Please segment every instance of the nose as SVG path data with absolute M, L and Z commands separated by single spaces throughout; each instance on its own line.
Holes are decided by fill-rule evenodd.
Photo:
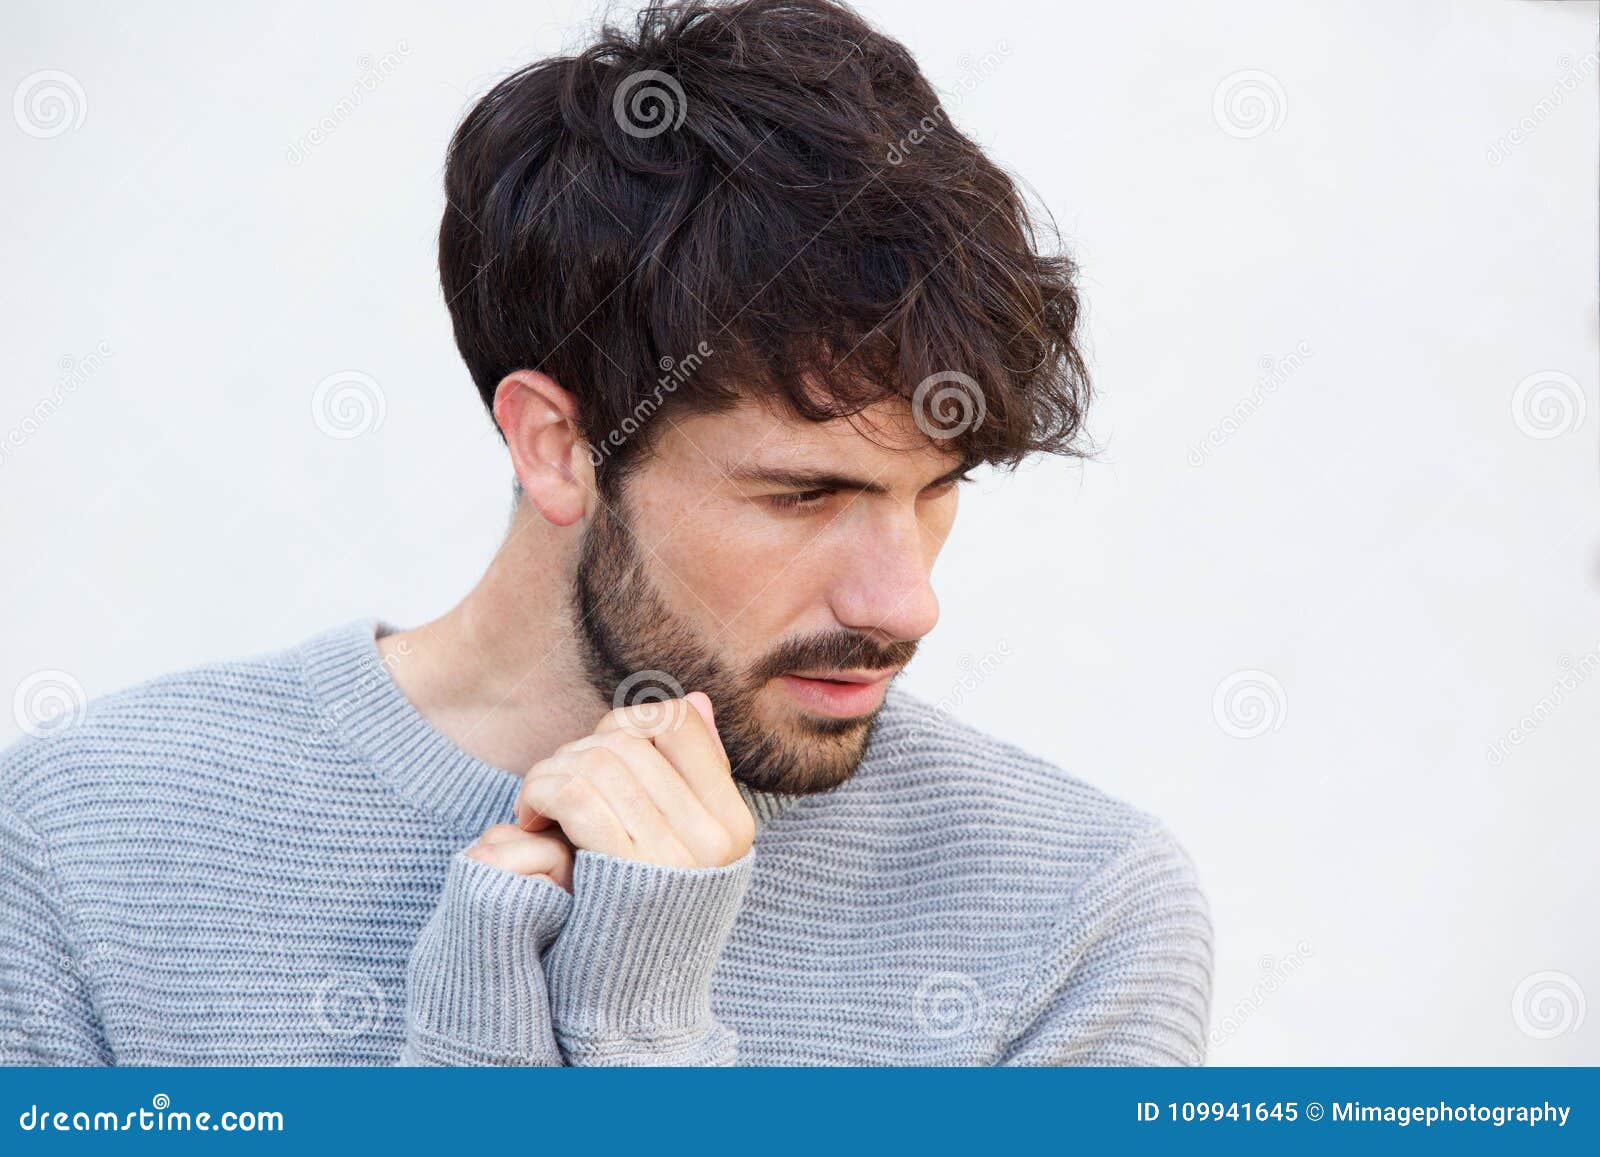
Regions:
M 939 604 L 931 583 L 931 568 L 938 549 L 927 542 L 915 515 L 885 512 L 886 517 L 870 528 L 862 528 L 857 539 L 847 544 L 837 579 L 832 586 L 829 601 L 834 616 L 842 627 L 879 634 L 891 641 L 919 639 L 932 631 L 939 617 Z

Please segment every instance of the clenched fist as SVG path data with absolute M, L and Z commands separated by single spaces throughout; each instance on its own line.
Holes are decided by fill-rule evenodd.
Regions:
M 592 734 L 566 744 L 527 771 L 516 804 L 516 823 L 491 826 L 466 855 L 520 874 L 540 876 L 570 891 L 573 854 L 579 849 L 666 866 L 721 867 L 741 858 L 752 846 L 756 823 L 732 779 L 728 758 L 717 734 L 711 700 L 702 692 L 692 692 L 682 699 L 615 709 L 603 717 Z

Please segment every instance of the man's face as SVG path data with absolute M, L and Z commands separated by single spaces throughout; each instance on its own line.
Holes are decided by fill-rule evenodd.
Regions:
M 644 462 L 600 508 L 585 533 L 574 592 L 592 682 L 609 701 L 625 683 L 624 702 L 660 693 L 663 672 L 683 690 L 708 693 L 737 778 L 754 788 L 790 792 L 822 791 L 845 781 L 859 763 L 889 682 L 902 669 L 939 616 L 929 573 L 956 516 L 958 460 L 917 430 L 905 403 L 884 401 L 850 420 L 818 423 L 779 416 L 756 404 L 717 414 L 670 417 Z

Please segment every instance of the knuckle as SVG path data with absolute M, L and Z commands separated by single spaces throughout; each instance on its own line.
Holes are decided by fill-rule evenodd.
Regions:
M 585 773 L 596 773 L 614 769 L 624 764 L 621 756 L 607 744 L 599 744 L 581 750 L 574 757 L 577 766 Z
M 591 805 L 595 797 L 595 789 L 587 779 L 580 775 L 572 775 L 565 778 L 554 790 L 552 803 L 563 808 L 580 809 Z
M 712 862 L 718 866 L 723 866 L 738 858 L 743 853 L 736 850 L 737 845 L 735 837 L 726 830 L 720 830 L 707 840 L 707 851 Z

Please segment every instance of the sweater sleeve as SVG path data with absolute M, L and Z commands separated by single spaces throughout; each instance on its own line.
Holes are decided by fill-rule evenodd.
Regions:
M 407 971 L 405 1044 L 399 1057 L 399 1065 L 502 1066 L 560 1066 L 563 1062 L 553 1037 L 541 958 L 565 921 L 572 900 L 564 890 L 541 878 L 521 876 L 457 853 L 450 863 L 439 902 L 413 948 Z
M 711 1016 L 710 976 L 742 901 L 754 852 L 723 868 L 669 868 L 580 850 L 575 857 L 572 896 L 542 879 L 517 875 L 459 854 L 452 860 L 438 906 L 413 949 L 407 976 L 406 1039 L 400 1065 L 588 1066 L 733 1064 L 737 1038 Z
M 85 980 L 82 954 L 72 934 L 69 919 L 60 898 L 44 839 L 15 811 L 0 802 L 0 1065 L 108 1066 L 113 1060 Z
M 1204 1060 L 1211 988 L 1211 928 L 1207 906 L 1187 855 L 1158 823 L 1142 830 L 1074 893 L 1069 914 L 1056 927 L 1007 1029 L 1008 1043 L 999 1062 L 1005 1065 L 1054 1066 L 1197 1065 Z
M 711 978 L 739 911 L 752 872 L 755 850 L 728 865 L 710 868 L 665 867 L 579 850 L 574 861 L 573 912 L 545 960 L 554 1028 L 566 1064 L 577 1066 L 628 1065 L 685 1066 L 733 1065 L 737 1058 L 737 1035 L 713 1016 L 710 1000 Z

